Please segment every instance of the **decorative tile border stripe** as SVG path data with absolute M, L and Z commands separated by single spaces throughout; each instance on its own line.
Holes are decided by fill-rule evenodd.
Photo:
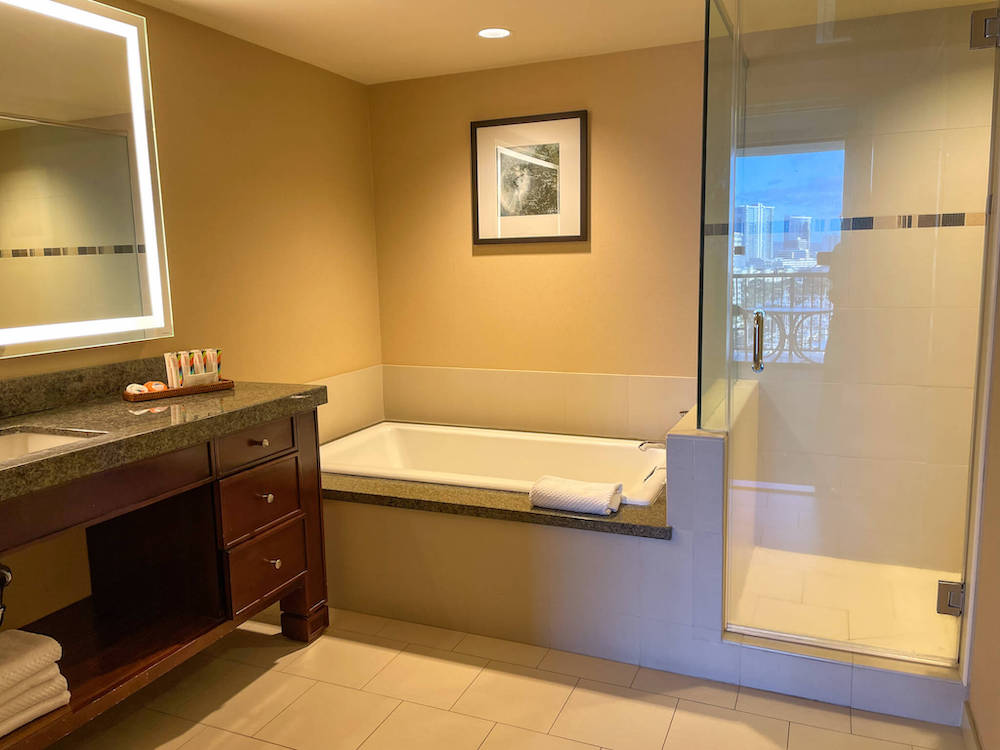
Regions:
M 145 248 L 144 244 L 132 245 L 88 246 L 0 249 L 0 258 L 52 257 L 63 256 L 102 255 L 119 254 L 145 254 Z
M 840 217 L 827 219 L 813 218 L 811 224 L 812 232 L 832 231 L 856 231 L 871 230 L 975 226 L 986 226 L 986 212 L 970 212 L 964 213 L 919 214 L 882 216 Z M 704 225 L 703 232 L 704 236 L 729 236 L 729 223 L 709 223 Z M 772 225 L 772 232 L 776 234 L 787 233 L 784 221 L 774 221 Z

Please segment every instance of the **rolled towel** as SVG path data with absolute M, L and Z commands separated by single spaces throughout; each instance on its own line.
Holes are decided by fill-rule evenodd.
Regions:
M 8 703 L 27 691 L 49 682 L 54 679 L 60 677 L 60 670 L 57 664 L 52 664 L 31 676 L 14 685 L 5 691 L 0 692 L 0 709 Z
M 5 722 L 20 714 L 61 695 L 68 692 L 68 686 L 64 676 L 58 675 L 47 682 L 29 689 L 6 703 L 0 703 L 0 723 Z
M 5 721 L 0 721 L 0 738 L 42 716 L 68 704 L 70 700 L 70 694 L 67 690 L 59 695 L 37 704 Z
M 619 509 L 622 497 L 622 484 L 593 483 L 551 476 L 544 476 L 535 482 L 528 495 L 533 506 L 576 512 L 604 515 L 609 515 Z
M 62 649 L 59 643 L 50 637 L 18 630 L 0 631 L 0 693 L 5 692 L 17 684 L 57 662 L 62 656 Z

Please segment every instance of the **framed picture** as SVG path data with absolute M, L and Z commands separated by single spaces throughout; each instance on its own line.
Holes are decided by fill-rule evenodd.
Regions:
M 471 122 L 473 243 L 484 244 L 571 241 L 586 240 L 588 231 L 588 175 L 587 110 Z

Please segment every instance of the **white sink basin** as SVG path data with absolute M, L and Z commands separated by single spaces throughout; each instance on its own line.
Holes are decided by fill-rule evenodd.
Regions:
M 54 429 L 23 427 L 13 427 L 0 431 L 0 462 L 16 459 L 26 455 L 94 437 L 104 433 L 82 430 Z

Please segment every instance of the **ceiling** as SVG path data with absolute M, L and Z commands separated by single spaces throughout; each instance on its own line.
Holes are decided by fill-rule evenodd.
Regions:
M 669 0 L 670 11 L 665 13 L 663 0 L 506 0 L 499 2 L 475 0 L 144 0 L 146 3 L 367 84 L 491 68 L 700 40 L 704 30 L 704 0 Z M 508 28 L 514 33 L 507 39 L 485 40 L 475 35 L 479 29 L 492 26 Z
M 156 7 L 367 84 L 431 76 L 702 40 L 704 33 L 705 0 L 419 0 L 143 0 Z M 969 4 L 969 0 L 743 0 L 745 30 L 758 30 L 810 25 L 821 22 Z M 494 26 L 512 29 L 511 37 L 489 41 L 476 37 L 478 29 Z M 728 8 L 733 0 L 720 0 Z

